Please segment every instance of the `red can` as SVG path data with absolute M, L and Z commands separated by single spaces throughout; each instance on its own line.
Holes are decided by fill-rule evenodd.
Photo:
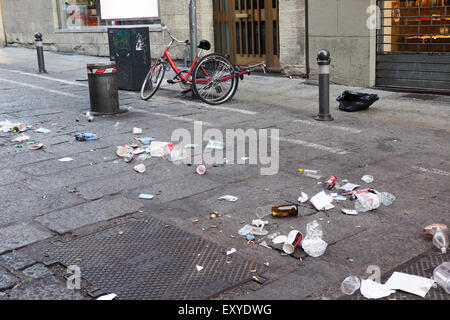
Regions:
M 336 184 L 337 180 L 338 180 L 336 176 L 332 176 L 325 182 L 326 184 L 327 189 L 329 189 L 329 190 L 333 188 Z

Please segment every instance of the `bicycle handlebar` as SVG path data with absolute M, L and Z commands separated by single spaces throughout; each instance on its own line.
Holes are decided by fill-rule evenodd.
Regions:
M 161 23 L 162 29 L 166 31 L 173 40 L 179 43 L 182 43 L 189 44 L 189 40 L 184 40 L 186 41 L 179 40 L 173 36 L 173 35 L 170 31 L 170 30 L 165 24 Z

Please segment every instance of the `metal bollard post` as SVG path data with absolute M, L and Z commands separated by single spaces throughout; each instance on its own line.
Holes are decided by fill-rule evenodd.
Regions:
M 36 32 L 35 35 L 34 34 L 36 44 L 38 61 L 39 73 L 47 73 L 47 71 L 45 69 L 44 56 L 43 52 L 42 35 L 40 32 Z
M 335 119 L 330 115 L 329 102 L 329 78 L 330 68 L 329 68 L 331 61 L 329 50 L 323 49 L 318 52 L 317 60 L 319 67 L 319 114 L 315 118 L 315 120 L 322 121 L 332 121 Z

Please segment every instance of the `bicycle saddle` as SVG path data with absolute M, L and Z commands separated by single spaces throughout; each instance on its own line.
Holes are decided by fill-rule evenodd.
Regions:
M 210 50 L 211 46 L 210 42 L 206 40 L 202 40 L 198 43 L 197 47 L 204 50 Z

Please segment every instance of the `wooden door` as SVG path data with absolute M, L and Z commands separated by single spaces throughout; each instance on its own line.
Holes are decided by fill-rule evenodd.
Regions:
M 233 63 L 244 66 L 265 61 L 269 67 L 279 67 L 279 37 L 278 14 L 278 0 L 213 0 L 214 24 L 215 44 L 216 52 L 230 55 Z

